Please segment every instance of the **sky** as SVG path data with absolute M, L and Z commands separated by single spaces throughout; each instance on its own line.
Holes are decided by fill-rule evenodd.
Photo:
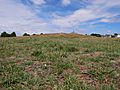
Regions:
M 70 33 L 74 31 L 74 32 L 82 34 L 98 33 L 103 34 L 107 34 L 120 33 L 120 0 L 0 0 L 0 33 L 4 31 L 10 33 L 14 31 L 15 32 L 19 35 L 22 35 L 23 33 L 27 33 L 31 34 L 36 33 L 36 34 L 45 33 Z

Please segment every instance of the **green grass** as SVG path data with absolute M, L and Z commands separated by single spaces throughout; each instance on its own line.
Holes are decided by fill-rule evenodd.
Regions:
M 120 89 L 120 85 L 119 81 L 120 77 L 120 39 L 118 38 L 99 38 L 86 36 L 80 36 L 74 37 L 68 36 L 56 36 L 52 35 L 54 36 L 39 36 L 8 38 L 0 38 L 0 90 L 54 90 L 118 90 Z

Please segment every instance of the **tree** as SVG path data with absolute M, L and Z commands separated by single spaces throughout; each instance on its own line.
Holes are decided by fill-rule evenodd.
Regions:
M 8 33 L 5 32 L 1 33 L 1 37 L 5 37 L 7 34 Z
M 117 36 L 119 34 L 115 33 L 114 32 L 114 36 Z
M 11 35 L 11 37 L 16 37 L 16 33 L 14 32 L 12 32 Z
M 1 37 L 10 37 L 11 35 L 5 32 L 3 32 L 2 34 L 1 32 Z
M 34 37 L 36 34 L 33 34 Z
M 43 35 L 43 33 L 40 33 L 40 35 Z
M 24 33 L 23 36 L 30 36 L 30 34 Z
M 2 32 L 4 33 L 1 33 L 1 37 L 16 37 L 16 33 L 14 32 L 13 32 L 10 34 L 6 32 Z
M 91 36 L 101 37 L 101 35 L 100 34 L 92 33 Z
M 115 35 L 111 35 L 112 39 L 113 38 L 117 37 Z

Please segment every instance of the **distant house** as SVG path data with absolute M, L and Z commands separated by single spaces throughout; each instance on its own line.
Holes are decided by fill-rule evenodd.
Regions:
M 120 38 L 120 34 L 119 34 L 115 37 Z
M 107 37 L 111 38 L 113 36 L 111 35 L 107 34 L 102 37 Z
M 113 34 L 115 35 L 105 34 L 107 35 L 102 35 L 102 37 L 111 38 L 120 38 L 120 34 Z

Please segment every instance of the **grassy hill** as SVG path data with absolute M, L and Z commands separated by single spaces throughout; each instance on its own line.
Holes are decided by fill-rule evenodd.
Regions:
M 57 34 L 55 35 L 45 35 L 26 37 L 3 38 L 0 38 L 0 90 L 54 90 L 119 90 L 120 88 L 120 39 L 118 38 L 100 38 L 80 35 L 74 34 L 66 34 L 68 35 L 62 34 Z

